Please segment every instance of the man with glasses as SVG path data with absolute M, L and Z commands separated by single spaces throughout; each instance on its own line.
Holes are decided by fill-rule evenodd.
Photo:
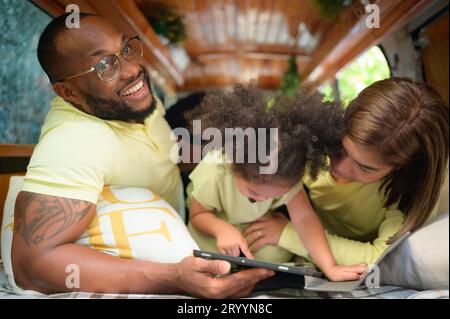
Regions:
M 256 283 L 273 273 L 260 269 L 247 270 L 226 276 L 231 266 L 224 261 L 208 261 L 188 256 L 179 263 L 167 264 L 120 258 L 75 244 L 76 240 L 85 232 L 89 223 L 96 213 L 96 201 L 104 185 L 126 185 L 154 189 L 178 211 L 178 189 L 180 178 L 178 167 L 170 160 L 170 150 L 174 142 L 169 139 L 170 128 L 163 117 L 164 109 L 152 93 L 149 76 L 144 66 L 142 45 L 138 36 L 128 36 L 121 33 L 103 18 L 94 15 L 80 14 L 80 28 L 68 29 L 64 26 L 67 14 L 54 19 L 46 28 L 41 36 L 38 47 L 38 59 L 49 78 L 57 95 L 53 102 L 28 168 L 23 188 L 16 200 L 15 223 L 12 251 L 12 261 L 15 283 L 22 288 L 48 293 L 72 290 L 66 284 L 66 265 L 75 264 L 80 268 L 80 291 L 136 293 L 170 293 L 183 292 L 206 297 L 235 297 L 248 295 Z

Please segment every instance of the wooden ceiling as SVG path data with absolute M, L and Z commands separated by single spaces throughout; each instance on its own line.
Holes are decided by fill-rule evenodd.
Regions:
M 153 77 L 170 93 L 198 90 L 213 86 L 223 87 L 256 78 L 260 86 L 270 89 L 278 88 L 283 75 L 288 67 L 288 59 L 295 55 L 303 86 L 314 88 L 333 77 L 336 72 L 368 48 L 379 43 L 383 37 L 402 27 L 414 16 L 430 4 L 433 0 L 385 0 L 369 1 L 380 6 L 380 28 L 368 29 L 364 23 L 367 16 L 359 0 L 356 0 L 339 14 L 337 20 L 331 21 L 321 16 L 314 4 L 315 0 L 31 0 L 53 15 L 63 14 L 66 4 L 72 3 L 79 4 L 82 11 L 98 13 L 109 19 L 123 30 L 137 32 L 144 37 L 144 54 L 153 72 Z M 183 44 L 190 59 L 190 63 L 184 71 L 177 68 L 168 50 L 161 43 L 146 19 L 144 13 L 161 3 L 175 9 L 184 17 L 188 38 Z
M 353 1 L 353 4 L 344 9 L 335 21 L 325 18 L 320 14 L 314 0 L 134 0 L 142 12 L 148 12 L 158 4 L 174 8 L 183 16 L 187 28 L 188 38 L 183 44 L 192 62 L 183 73 L 184 84 L 178 87 L 180 91 L 202 89 L 209 86 L 224 86 L 256 78 L 260 86 L 270 89 L 275 89 L 279 86 L 283 76 L 288 67 L 288 59 L 292 56 L 296 57 L 298 69 L 304 84 L 311 87 L 315 87 L 333 76 L 339 69 L 366 49 L 380 41 L 382 36 L 407 22 L 405 18 L 420 11 L 430 0 L 389 0 L 369 1 L 380 6 L 382 30 L 362 28 L 366 14 L 359 1 Z
M 187 27 L 188 37 L 183 45 L 191 59 L 191 63 L 184 73 L 184 84 L 182 88 L 186 90 L 201 88 L 209 85 L 220 86 L 240 82 L 245 82 L 253 78 L 257 79 L 262 86 L 269 88 L 274 88 L 278 86 L 281 78 L 288 66 L 288 60 L 291 55 L 295 56 L 300 70 L 310 61 L 312 52 L 316 49 L 321 39 L 331 27 L 333 23 L 321 17 L 312 1 L 307 0 L 166 0 L 134 0 L 142 12 L 149 12 L 155 5 L 161 3 L 176 9 L 183 17 Z

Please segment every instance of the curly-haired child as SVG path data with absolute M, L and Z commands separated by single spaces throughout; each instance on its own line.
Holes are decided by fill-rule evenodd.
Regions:
M 189 176 L 191 182 L 188 188 L 188 204 L 190 211 L 189 230 L 201 249 L 237 256 L 242 252 L 246 257 L 275 262 L 287 262 L 293 257 L 289 252 L 275 245 L 265 245 L 253 255 L 247 241 L 255 240 L 244 236 L 246 224 L 273 213 L 276 208 L 286 204 L 290 217 L 301 240 L 310 254 L 311 258 L 330 280 L 338 281 L 359 279 L 367 265 L 341 266 L 336 264 L 328 244 L 323 226 L 314 211 L 301 182 L 306 170 L 311 177 L 328 168 L 328 157 L 337 154 L 341 148 L 340 141 L 344 131 L 342 107 L 336 103 L 324 102 L 319 94 L 310 94 L 300 91 L 292 98 L 281 98 L 268 100 L 263 91 L 253 83 L 246 85 L 235 85 L 231 92 L 216 90 L 207 94 L 200 106 L 189 115 L 191 120 L 200 119 L 203 129 L 216 128 L 225 136 L 227 128 L 253 129 L 256 134 L 247 136 L 247 143 L 267 147 L 273 142 L 278 146 L 270 158 L 278 161 L 274 174 L 261 174 L 260 168 L 268 165 L 259 158 L 252 161 L 251 149 L 239 143 L 212 150 L 208 153 Z M 279 129 L 275 142 L 270 134 L 261 134 L 261 129 L 269 130 L 271 128 Z M 238 156 L 245 161 L 238 161 Z

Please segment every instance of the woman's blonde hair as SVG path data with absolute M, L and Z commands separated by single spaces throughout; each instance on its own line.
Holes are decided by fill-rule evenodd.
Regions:
M 425 83 L 417 83 L 405 78 L 390 78 L 373 84 L 361 92 L 356 99 L 351 102 L 345 114 L 346 128 L 346 134 L 352 141 L 378 150 L 384 163 L 393 166 L 394 170 L 383 179 L 380 189 L 387 197 L 384 207 L 388 207 L 397 203 L 400 210 L 407 215 L 402 229 L 393 236 L 387 243 L 391 243 L 406 232 L 416 230 L 427 220 L 438 201 L 441 187 L 445 179 L 448 167 L 449 145 L 449 112 L 448 105 L 434 89 Z

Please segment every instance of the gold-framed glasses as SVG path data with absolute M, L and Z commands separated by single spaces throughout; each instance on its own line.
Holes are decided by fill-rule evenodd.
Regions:
M 120 73 L 120 63 L 118 57 L 121 56 L 128 61 L 136 61 L 140 59 L 143 55 L 143 51 L 141 39 L 139 35 L 137 35 L 127 40 L 121 51 L 115 54 L 108 55 L 104 57 L 98 62 L 94 65 L 88 70 L 81 72 L 77 74 L 66 77 L 55 82 L 60 82 L 79 76 L 93 72 L 95 72 L 101 80 L 107 82 L 112 80 L 116 78 Z

